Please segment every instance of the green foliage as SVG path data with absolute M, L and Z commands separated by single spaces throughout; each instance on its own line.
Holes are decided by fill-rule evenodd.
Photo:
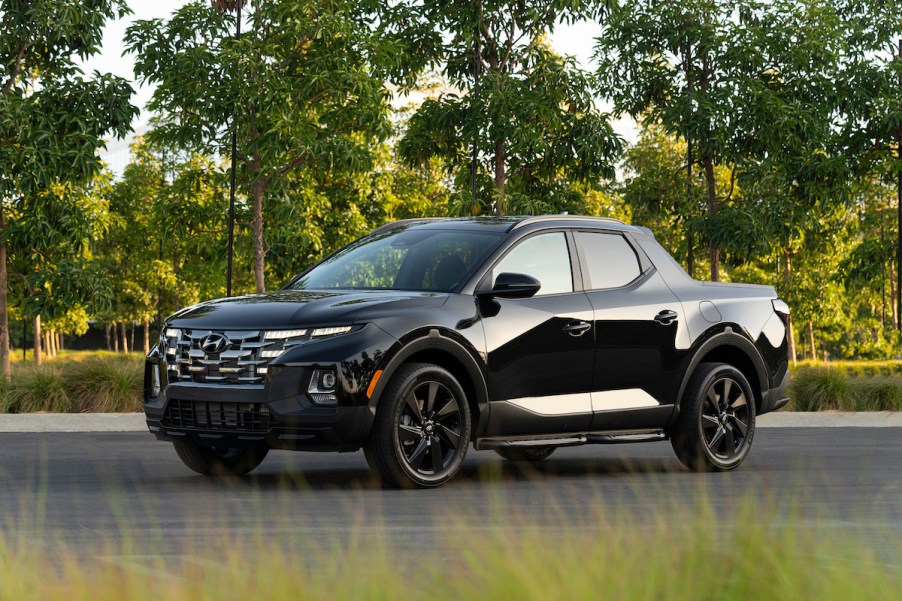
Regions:
M 0 379 L 0 413 L 51 412 L 76 413 L 87 412 L 129 412 L 141 410 L 142 404 L 143 378 L 143 362 L 140 355 L 128 355 L 105 353 L 66 353 L 42 366 L 26 364 L 13 364 L 11 380 Z
M 103 137 L 108 134 L 125 135 L 137 110 L 128 101 L 133 90 L 124 79 L 98 73 L 85 80 L 74 62 L 92 55 L 99 51 L 103 27 L 108 19 L 120 17 L 129 10 L 123 0 L 100 0 L 88 3 L 69 0 L 37 0 L 26 2 L 5 0 L 0 8 L 3 34 L 0 43 L 0 61 L 6 68 L 0 78 L 0 163 L 4 168 L 0 174 L 0 194 L 5 197 L 48 188 L 57 183 L 90 179 L 101 167 L 95 151 L 103 146 Z
M 793 371 L 788 394 L 792 400 L 787 410 L 800 411 L 819 411 L 828 410 L 851 411 L 902 411 L 902 361 L 883 363 L 867 362 L 844 364 L 806 364 Z
M 87 314 L 104 310 L 110 302 L 111 294 L 109 275 L 95 259 L 96 242 L 108 227 L 110 216 L 108 202 L 111 186 L 109 173 L 102 173 L 82 184 L 61 183 L 14 198 L 6 208 L 8 223 L 6 229 L 10 251 L 8 267 L 10 292 L 19 299 L 26 315 L 31 318 L 39 316 L 51 323 L 59 323 L 67 334 L 85 330 Z
M 438 543 L 426 553 L 374 536 L 351 535 L 348 543 L 336 537 L 313 551 L 301 542 L 272 543 L 270 536 L 212 537 L 203 549 L 192 549 L 190 560 L 173 560 L 171 554 L 152 555 L 143 550 L 157 540 L 131 540 L 124 535 L 96 550 L 55 544 L 52 553 L 23 536 L 0 539 L 0 586 L 10 598 L 26 600 L 64 598 L 74 601 L 125 598 L 136 601 L 255 598 L 264 590 L 273 601 L 328 599 L 419 600 L 469 599 L 532 600 L 600 599 L 747 600 L 799 601 L 809 599 L 885 600 L 893 598 L 898 587 L 898 566 L 885 558 L 898 557 L 899 542 L 888 537 L 886 546 L 839 533 L 818 521 L 800 517 L 794 508 L 787 512 L 758 496 L 738 499 L 735 506 L 701 492 L 691 506 L 666 506 L 650 498 L 639 512 L 595 497 L 562 527 L 536 526 L 531 515 L 506 512 L 502 498 L 476 520 L 467 507 L 451 513 L 432 532 Z M 548 511 L 555 524 L 566 509 L 551 502 Z M 111 561 L 109 557 L 134 557 L 136 548 L 142 548 L 141 562 Z M 246 528 L 252 532 L 264 531 L 250 510 Z M 300 495 L 293 480 L 283 494 Z M 247 496 L 252 507 L 263 503 L 262 498 Z M 796 499 L 788 504 L 802 506 L 808 499 Z
M 132 158 L 121 179 L 114 185 L 110 198 L 110 227 L 100 243 L 99 256 L 107 272 L 117 274 L 113 282 L 115 303 L 106 311 L 97 313 L 106 320 L 152 320 L 157 312 L 168 314 L 181 307 L 224 294 L 227 227 L 227 178 L 222 165 L 200 154 L 188 153 L 138 140 L 132 149 Z M 241 204 L 236 212 L 239 223 L 248 221 L 248 210 Z
M 0 305 L 0 371 L 5 378 L 9 368 L 7 261 L 10 257 L 24 267 L 17 272 L 25 281 L 19 292 L 31 315 L 45 313 L 52 319 L 69 323 L 88 304 L 104 302 L 104 281 L 91 269 L 85 247 L 94 236 L 84 236 L 86 221 L 91 222 L 87 189 L 102 167 L 96 151 L 104 147 L 104 137 L 111 134 L 121 137 L 129 131 L 136 111 L 129 101 L 133 89 L 124 79 L 96 72 L 86 79 L 76 63 L 98 52 L 105 23 L 129 12 L 125 0 L 37 0 L 29 1 L 3 0 L 0 9 L 0 62 L 4 67 L 0 75 L 0 246 L 2 250 Z
M 413 23 L 427 22 L 444 36 L 431 61 L 460 93 L 448 91 L 423 102 L 410 119 L 397 150 L 409 165 L 423 165 L 437 157 L 454 177 L 457 199 L 452 203 L 456 214 L 558 212 L 571 184 L 613 176 L 613 164 L 622 147 L 606 116 L 595 107 L 592 76 L 580 69 L 572 58 L 555 55 L 545 38 L 559 21 L 575 21 L 598 13 L 603 3 L 550 0 L 538 2 L 404 3 L 420 20 Z M 477 146 L 478 199 L 464 197 L 472 186 L 471 146 Z M 480 72 L 478 85 L 473 82 L 476 69 Z
M 238 141 L 238 184 L 251 205 L 255 284 L 261 293 L 264 286 L 264 199 L 269 206 L 287 197 L 286 185 L 293 177 L 304 183 L 325 182 L 373 169 L 373 149 L 392 132 L 388 116 L 388 92 L 381 77 L 379 39 L 369 21 L 370 4 L 354 0 L 328 0 L 302 3 L 286 0 L 257 0 L 240 12 L 250 31 L 239 38 L 233 36 L 234 16 L 203 2 L 192 2 L 177 10 L 169 20 L 138 21 L 129 27 L 126 37 L 128 50 L 135 54 L 135 72 L 141 81 L 158 85 L 148 106 L 161 116 L 149 137 L 152 142 L 212 155 L 230 155 L 230 130 L 235 127 Z

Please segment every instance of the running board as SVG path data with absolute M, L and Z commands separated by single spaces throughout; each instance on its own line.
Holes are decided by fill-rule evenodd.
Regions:
M 526 439 L 517 440 L 495 439 L 478 439 L 475 443 L 476 450 L 492 449 L 510 447 L 540 447 L 553 446 L 557 447 L 566 446 L 577 446 L 587 444 L 588 441 L 586 436 L 573 436 L 564 438 Z
M 515 447 L 553 447 L 576 446 L 588 444 L 613 444 L 647 442 L 651 442 L 667 440 L 666 434 L 661 430 L 651 431 L 599 432 L 574 435 L 556 435 L 544 437 L 532 437 L 528 438 L 520 437 L 515 439 L 505 438 L 481 438 L 474 441 L 474 445 L 477 450 L 482 450 Z
M 656 433 L 628 434 L 590 434 L 586 437 L 589 444 L 617 444 L 647 442 L 662 441 L 668 439 L 662 430 Z

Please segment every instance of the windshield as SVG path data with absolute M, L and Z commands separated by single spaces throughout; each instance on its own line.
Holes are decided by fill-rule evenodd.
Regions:
M 496 246 L 504 234 L 496 232 L 396 228 L 389 231 L 367 236 L 327 259 L 290 285 L 290 289 L 301 290 L 330 289 L 363 289 L 449 292 L 454 290 L 468 273 Z

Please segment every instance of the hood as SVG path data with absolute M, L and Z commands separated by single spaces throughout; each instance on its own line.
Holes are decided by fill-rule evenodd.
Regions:
M 365 314 L 368 319 L 376 308 L 399 310 L 443 305 L 449 295 L 441 293 L 397 291 L 338 291 L 334 292 L 281 290 L 271 292 L 207 301 L 184 309 L 172 315 L 167 321 L 172 327 L 239 330 L 246 329 L 275 329 L 300 326 L 333 325 L 349 325 Z

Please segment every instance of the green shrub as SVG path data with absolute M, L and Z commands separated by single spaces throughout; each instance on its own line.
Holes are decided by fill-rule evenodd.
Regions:
M 808 368 L 797 371 L 792 377 L 790 396 L 792 400 L 792 409 L 799 411 L 812 411 L 829 409 L 842 410 L 850 406 L 848 381 L 846 376 L 839 370 L 828 368 Z
M 61 372 L 57 367 L 49 365 L 40 367 L 30 367 L 18 370 L 12 374 L 7 391 L 7 399 L 5 404 L 8 412 L 16 413 L 23 412 L 68 412 L 70 408 L 70 403 L 63 384 L 63 378 Z
M 802 411 L 840 410 L 845 411 L 902 411 L 902 378 L 899 371 L 899 362 L 847 362 L 834 364 L 802 364 L 793 370 L 788 394 L 792 400 L 787 410 Z
M 30 364 L 13 364 L 9 381 L 0 378 L 0 412 L 7 413 L 38 412 L 123 412 L 140 411 L 142 404 L 143 370 L 143 358 L 137 354 L 119 354 L 104 352 L 67 353 L 60 358 L 49 360 L 40 367 Z
M 112 412 L 137 411 L 141 409 L 141 395 L 143 383 L 143 371 L 131 361 L 124 361 L 119 358 L 96 357 L 80 362 L 68 363 L 63 371 L 65 379 L 65 387 L 73 406 L 73 410 L 80 412 Z
M 902 411 L 902 380 L 898 378 L 882 378 L 858 384 L 856 388 L 856 401 L 854 411 Z

